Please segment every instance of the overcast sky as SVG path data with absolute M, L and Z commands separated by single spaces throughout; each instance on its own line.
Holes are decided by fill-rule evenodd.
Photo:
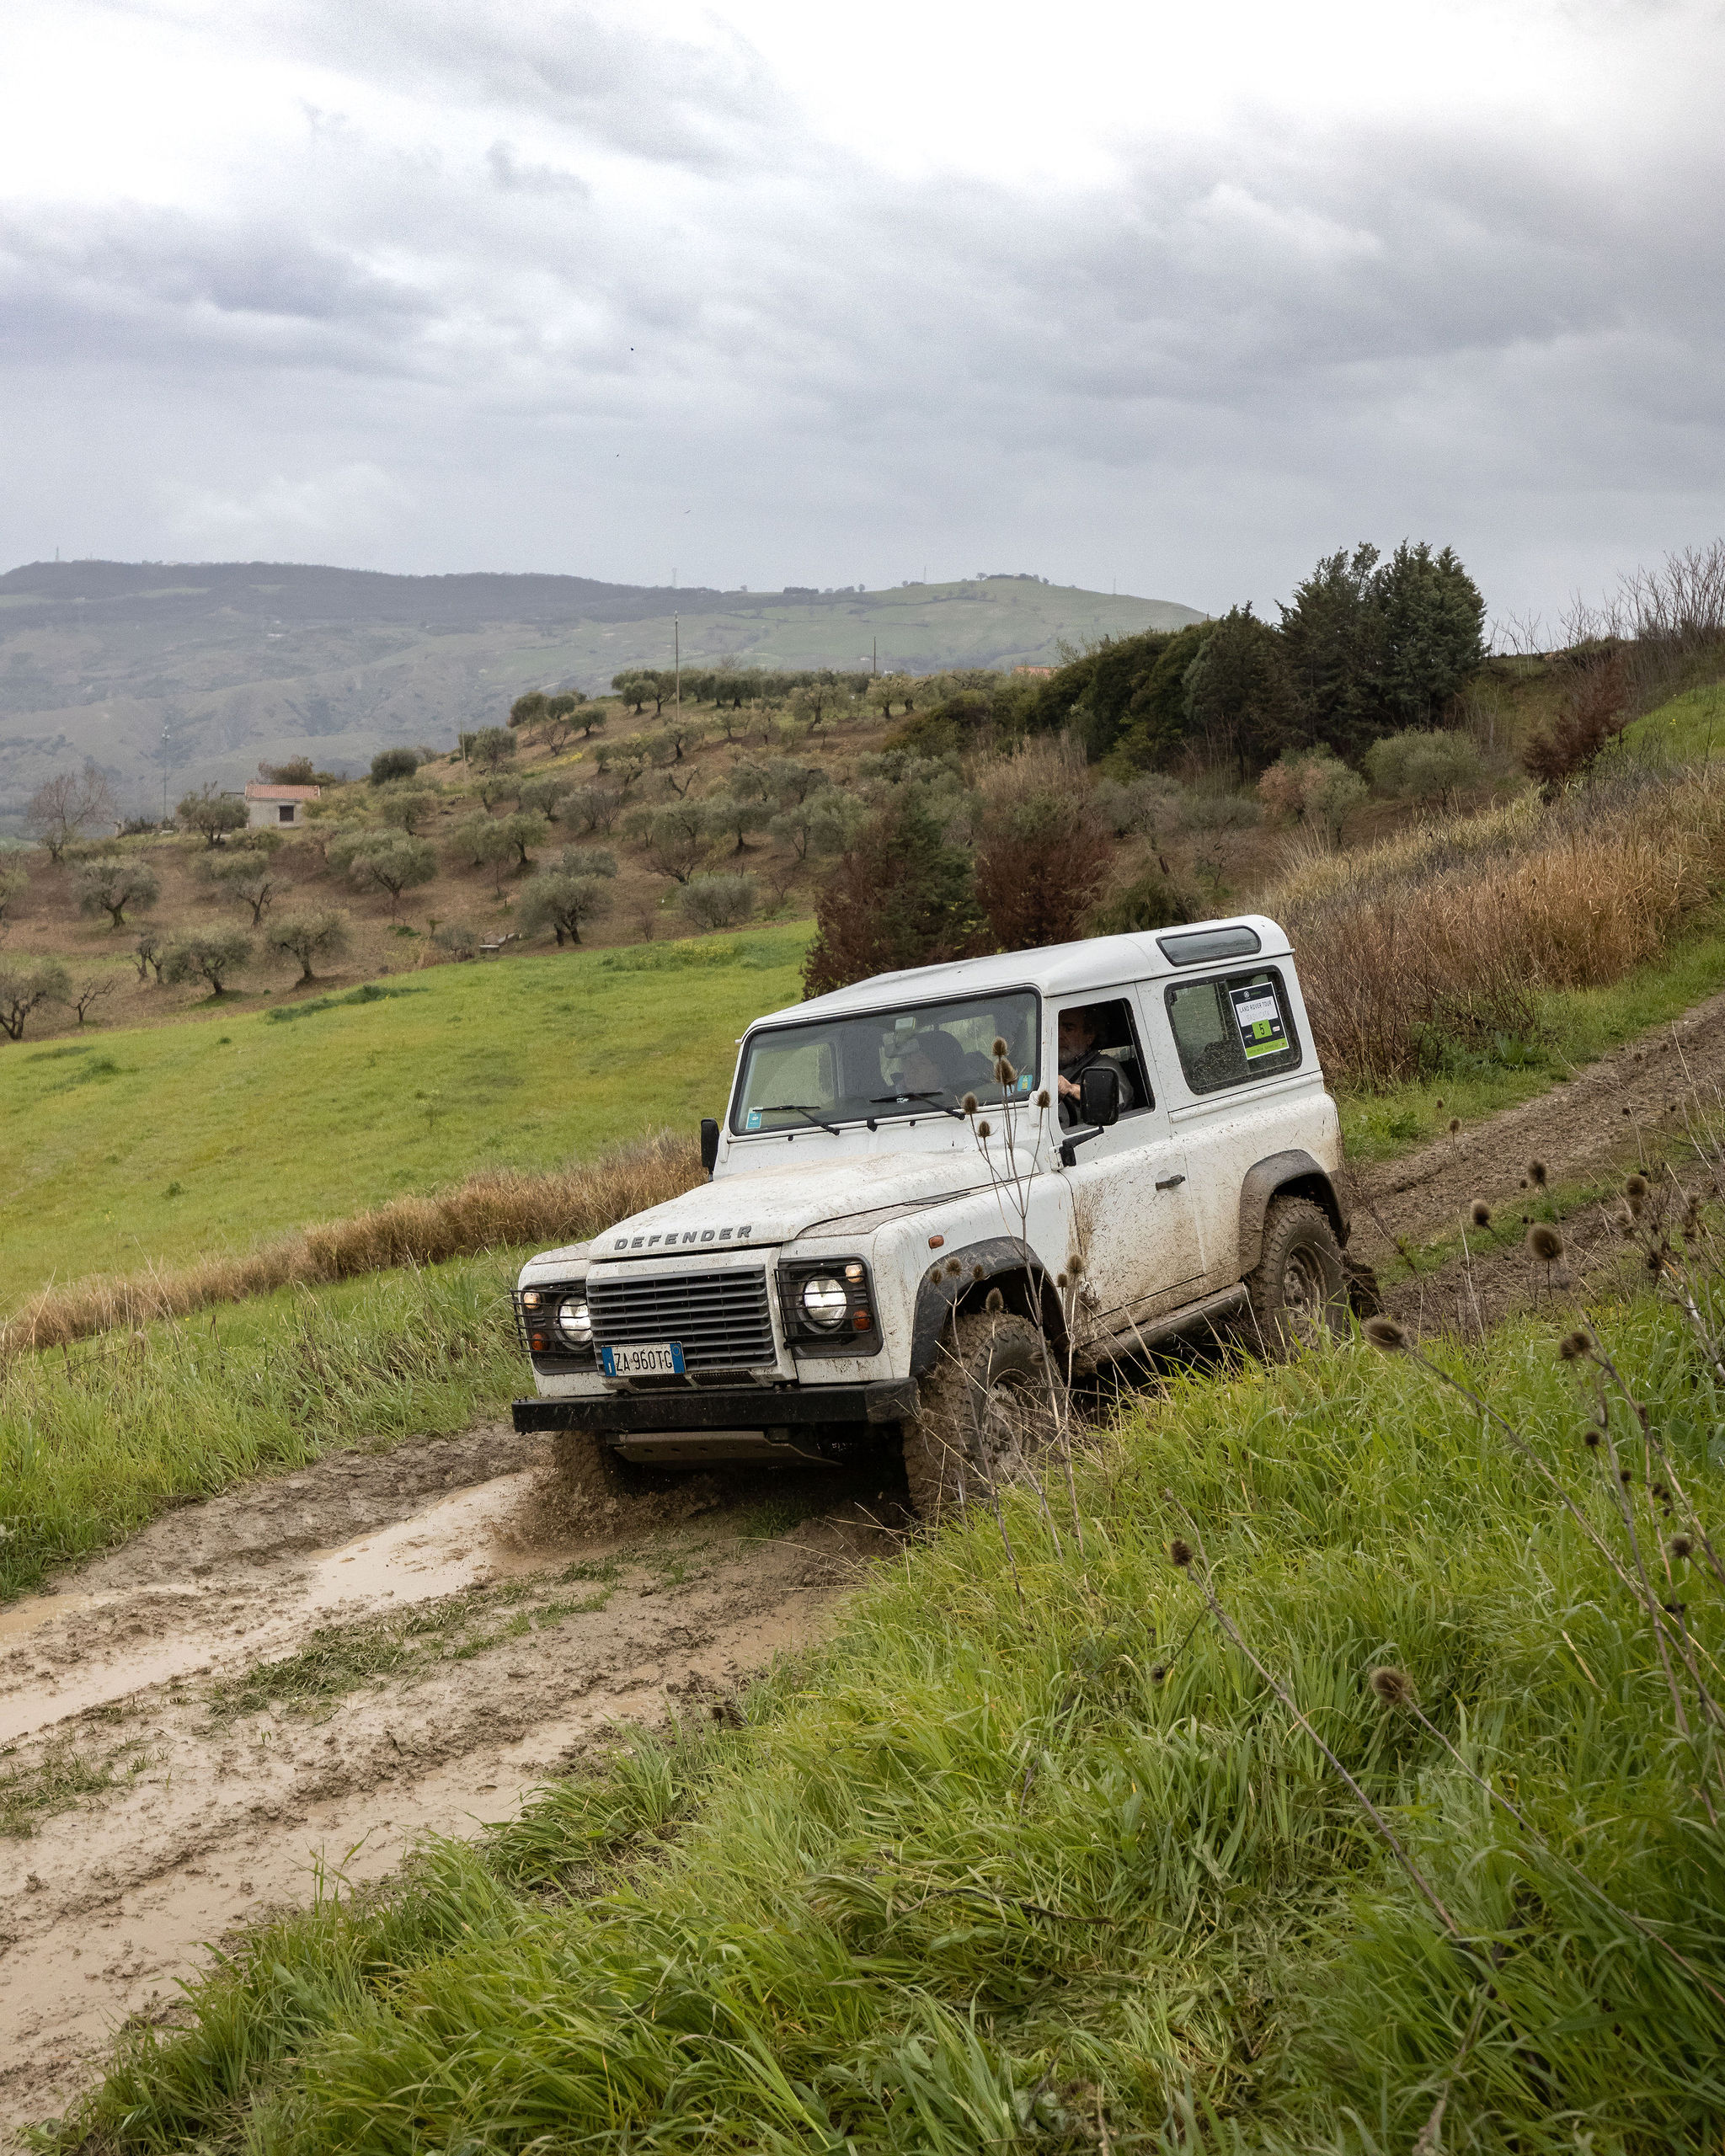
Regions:
M 8 0 L 0 88 L 0 566 L 51 555 L 311 560 L 401 570 L 555 569 L 628 581 L 822 585 L 1017 569 L 1216 609 L 1249 597 L 1268 609 L 1323 550 L 1411 535 L 1455 544 L 1498 612 L 1560 614 L 1569 594 L 1725 529 L 1723 8 L 1674 0 L 1503 0 L 1044 6 L 730 0 L 712 8 L 477 0 Z

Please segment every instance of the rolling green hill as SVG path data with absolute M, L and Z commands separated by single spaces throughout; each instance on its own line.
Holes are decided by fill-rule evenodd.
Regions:
M 170 798 L 206 780 L 232 786 L 256 775 L 257 762 L 309 753 L 321 766 L 359 768 L 389 744 L 448 744 L 459 728 L 499 722 L 512 698 L 531 686 L 603 687 L 625 667 L 671 664 L 675 611 L 686 664 L 868 667 L 927 672 L 945 666 L 1052 663 L 1058 645 L 1199 619 L 1186 606 L 1001 576 L 879 591 L 676 591 L 553 576 L 399 577 L 295 565 L 31 564 L 0 577 L 0 828 L 49 773 L 92 755 L 136 807 L 161 806 L 164 754 Z
M 692 1131 L 701 1115 L 722 1112 L 741 1030 L 752 1017 L 798 999 L 804 925 L 727 938 L 434 968 L 395 977 L 324 1004 L 217 1010 L 204 1022 L 104 1033 L 94 1041 L 15 1049 L 0 1060 L 0 1193 L 8 1229 L 0 1243 L 0 1310 L 48 1283 L 246 1249 L 264 1235 L 449 1183 L 483 1167 L 543 1168 L 668 1124 Z

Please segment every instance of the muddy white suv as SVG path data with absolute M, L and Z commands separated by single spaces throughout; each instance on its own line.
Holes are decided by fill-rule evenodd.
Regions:
M 1316 1063 L 1288 939 L 1269 919 L 1246 917 L 886 974 L 758 1020 L 743 1039 L 727 1118 L 702 1126 L 708 1182 L 575 1246 L 537 1255 L 521 1269 L 515 1300 L 537 1395 L 514 1404 L 516 1428 L 562 1432 L 585 1470 L 627 1478 L 628 1466 L 746 1460 L 847 1461 L 884 1441 L 901 1444 L 913 1501 L 931 1518 L 959 1496 L 1002 1405 L 1190 1328 L 1242 1325 L 1267 1347 L 1343 1318 L 1350 1301 L 1337 1111 Z

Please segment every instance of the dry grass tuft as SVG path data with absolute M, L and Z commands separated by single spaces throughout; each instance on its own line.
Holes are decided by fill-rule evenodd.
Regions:
M 1316 1042 L 1327 1070 L 1359 1086 L 1387 1086 L 1416 1076 L 1442 1040 L 1487 1045 L 1494 1035 L 1528 1036 L 1536 1031 L 1535 993 L 1609 985 L 1660 950 L 1680 920 L 1725 889 L 1725 774 L 1709 767 L 1669 776 L 1628 766 L 1611 777 L 1544 804 L 1532 793 L 1476 816 L 1443 819 L 1381 846 L 1307 861 L 1263 902 L 1292 932 Z
M 697 1184 L 702 1175 L 697 1149 L 686 1139 L 665 1133 L 585 1163 L 539 1174 L 506 1171 L 476 1175 L 439 1194 L 398 1198 L 354 1216 L 284 1235 L 243 1256 L 210 1257 L 190 1266 L 119 1278 L 98 1277 L 45 1290 L 0 1326 L 0 1360 L 115 1329 L 128 1329 L 296 1285 L 319 1285 L 408 1265 L 431 1264 L 490 1249 L 584 1241 L 611 1222 L 676 1196 Z

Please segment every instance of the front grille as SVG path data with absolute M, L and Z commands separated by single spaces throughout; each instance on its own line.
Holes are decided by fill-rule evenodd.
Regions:
M 777 1362 L 764 1268 L 725 1270 L 640 1278 L 631 1267 L 630 1278 L 587 1283 L 595 1347 L 670 1341 L 681 1345 L 686 1369 L 758 1367 Z

